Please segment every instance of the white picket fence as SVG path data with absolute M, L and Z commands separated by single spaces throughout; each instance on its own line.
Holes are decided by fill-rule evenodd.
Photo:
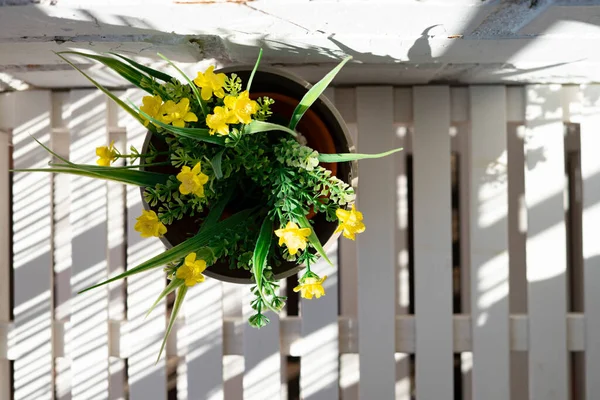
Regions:
M 456 87 L 442 86 L 337 88 L 327 92 L 346 120 L 360 152 L 377 152 L 401 146 L 407 150 L 389 158 L 360 161 L 358 207 L 364 213 L 367 230 L 355 243 L 345 240 L 329 251 L 337 267 L 320 264 L 317 272 L 328 275 L 325 298 L 300 301 L 300 316 L 270 314 L 271 325 L 258 331 L 247 326 L 249 287 L 209 280 L 191 290 L 165 356 L 155 364 L 168 313 L 165 301 L 145 320 L 146 310 L 165 285 L 164 272 L 157 270 L 77 296 L 75 292 L 163 250 L 159 240 L 142 238 L 131 228 L 141 209 L 139 190 L 77 177 L 8 172 L 10 168 L 46 167 L 51 157 L 32 140 L 32 136 L 77 163 L 95 163 L 94 148 L 113 140 L 120 149 L 141 145 L 145 131 L 96 90 L 31 91 L 0 94 L 0 386 L 0 399 L 95 399 L 166 399 L 172 382 L 176 387 L 176 399 L 284 399 L 298 372 L 301 399 L 453 399 L 457 382 L 463 399 L 490 400 L 600 399 L 600 155 L 600 86 L 535 86 L 519 87 L 487 86 Z M 460 287 L 461 314 L 453 314 L 454 288 Z M 458 213 L 451 208 L 453 180 L 457 182 Z M 121 95 L 139 103 L 142 93 L 131 90 Z M 300 357 L 299 371 L 293 371 L 287 356 Z M 460 354 L 460 375 L 454 376 L 455 354 Z M 461 273 L 452 265 L 459 256 Z M 459 168 L 453 178 L 451 163 Z

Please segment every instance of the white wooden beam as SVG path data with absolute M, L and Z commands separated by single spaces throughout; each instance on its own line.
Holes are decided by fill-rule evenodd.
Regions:
M 358 320 L 360 325 L 368 328 L 360 331 L 361 338 L 359 342 L 360 370 L 359 398 L 393 398 L 395 385 L 395 361 L 393 356 L 394 340 L 393 316 L 395 315 L 395 262 L 394 184 L 394 161 L 392 157 L 375 160 L 363 160 L 359 165 L 359 189 L 357 195 L 357 209 L 363 213 L 366 231 L 357 237 L 358 257 Z M 393 87 L 357 87 L 356 92 L 357 105 L 358 145 L 362 153 L 378 153 L 392 148 L 394 141 L 394 130 Z
M 452 256 L 450 164 L 450 92 L 447 86 L 424 86 L 413 88 L 414 108 L 413 165 L 414 243 L 414 267 L 416 331 L 416 391 L 418 397 L 451 399 L 453 391 L 452 326 Z M 435 381 L 437 385 L 431 385 L 430 381 Z
M 562 117 L 561 87 L 547 85 L 533 85 L 527 87 L 526 112 L 527 128 L 525 164 L 525 199 L 527 207 L 527 245 L 526 249 L 527 265 L 529 326 L 530 340 L 529 358 L 530 400 L 556 400 L 568 398 L 569 384 L 566 344 L 567 331 L 565 321 L 567 301 L 566 292 L 566 234 L 564 193 L 565 189 L 564 146 L 564 129 Z
M 471 306 L 473 341 L 473 364 L 472 371 L 473 399 L 510 400 L 509 357 L 509 299 L 508 230 L 507 226 L 508 210 L 507 179 L 506 163 L 507 159 L 507 141 L 506 92 L 503 86 L 473 86 L 469 88 L 471 109 L 470 164 L 470 230 L 469 234 L 471 278 Z

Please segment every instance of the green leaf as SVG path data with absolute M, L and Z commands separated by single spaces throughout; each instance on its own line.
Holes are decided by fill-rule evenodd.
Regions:
M 196 98 L 201 107 L 204 117 L 208 116 L 209 112 L 208 108 L 205 101 L 201 97 L 197 87 L 182 70 L 178 67 L 170 60 L 165 56 L 160 53 L 157 54 L 166 61 L 178 71 L 184 78 L 188 83 L 193 91 Z
M 253 254 L 252 261 L 252 272 L 254 276 L 258 291 L 265 305 L 270 309 L 276 313 L 280 312 L 272 306 L 270 301 L 264 295 L 262 283 L 264 269 L 267 263 L 267 258 L 272 240 L 273 228 L 273 224 L 270 218 L 267 215 L 262 225 L 260 231 Z
M 249 78 L 246 89 L 249 93 L 250 91 L 251 85 L 256 72 L 259 66 L 259 64 L 261 60 L 263 52 L 262 48 L 261 48 L 258 55 L 257 60 Z
M 295 137 L 297 136 L 297 133 L 293 130 L 286 127 L 282 125 L 257 120 L 253 120 L 252 122 L 244 126 L 244 134 L 251 134 L 263 132 L 274 131 L 282 131 L 290 134 Z
M 141 82 L 143 78 L 149 79 L 149 77 L 136 69 L 122 62 L 111 57 L 102 56 L 74 51 L 63 51 L 56 54 L 72 54 L 95 60 L 100 62 L 114 71 L 122 77 L 134 85 L 146 91 L 152 95 L 153 93 L 151 89 L 142 87 Z
M 211 165 L 212 165 L 215 176 L 218 179 L 222 179 L 223 175 L 221 167 L 222 157 L 225 150 L 226 149 L 223 149 L 216 154 L 211 161 Z
M 225 192 L 224 190 L 224 195 L 220 197 L 219 201 L 211 208 L 203 224 L 201 229 L 203 229 L 213 225 L 217 222 L 223 213 L 224 209 L 231 199 L 235 190 L 235 186 L 230 186 Z
M 65 57 L 58 53 L 56 53 L 57 55 L 88 79 L 94 85 L 108 96 L 116 103 L 143 125 L 146 123 L 139 114 L 135 112 L 132 108 L 127 105 L 121 100 L 84 72 L 74 64 Z M 149 128 L 151 131 L 156 129 L 152 128 Z
M 91 178 L 108 180 L 142 187 L 154 186 L 159 183 L 164 184 L 168 181 L 169 175 L 146 171 L 130 170 L 115 170 L 110 167 L 103 167 L 107 170 L 99 170 L 95 166 L 93 170 L 81 169 L 66 165 L 61 168 L 22 169 L 14 169 L 13 172 L 35 172 L 58 173 L 63 173 L 84 176 Z
M 158 304 L 162 299 L 182 285 L 183 285 L 185 281 L 183 279 L 175 278 L 168 284 L 148 311 L 145 316 L 146 319 L 148 316 Z
M 145 168 L 151 166 L 160 166 L 171 165 L 171 162 L 158 162 L 160 163 L 139 164 L 128 165 L 120 166 L 111 166 L 110 168 L 113 170 L 134 169 L 139 168 Z M 85 165 L 87 170 L 93 171 L 97 169 L 101 170 L 108 167 L 92 165 Z M 47 164 L 53 167 L 60 167 L 58 168 L 64 167 L 64 164 L 58 163 L 53 163 L 51 162 Z
M 352 57 L 347 57 L 323 78 L 310 89 L 304 96 L 294 111 L 290 120 L 289 127 L 291 129 L 295 129 L 298 123 L 304 114 L 323 92 L 341 69 Z
M 230 217 L 211 226 L 205 226 L 194 236 L 179 244 L 125 272 L 114 277 L 85 289 L 78 293 L 82 293 L 117 280 L 161 266 L 173 261 L 183 258 L 192 252 L 208 244 L 211 239 L 216 235 L 226 229 L 230 229 L 245 221 L 254 211 L 254 209 L 248 209 L 239 212 Z
M 303 228 L 311 228 L 311 233 L 308 239 L 310 243 L 317 251 L 329 264 L 333 266 L 332 262 L 331 262 L 321 244 L 308 219 L 304 216 L 298 218 L 299 225 Z
M 167 341 L 167 339 L 172 329 L 175 322 L 188 289 L 187 286 L 181 286 L 177 292 L 176 298 L 173 307 L 168 325 L 163 340 L 156 363 L 159 361 Z
M 351 161 L 365 159 L 374 159 L 384 157 L 403 150 L 403 148 L 399 148 L 388 151 L 376 154 L 345 153 L 333 154 L 319 154 L 318 159 L 321 162 L 331 163 Z
M 108 53 L 112 55 L 120 58 L 126 61 L 133 66 L 153 77 L 160 80 L 167 82 L 171 82 L 174 78 L 167 74 L 141 64 L 120 54 L 112 52 Z
M 176 135 L 223 146 L 225 146 L 225 137 L 221 136 L 214 135 L 210 135 L 209 130 L 205 128 L 181 128 L 166 124 L 152 117 L 143 111 L 142 111 L 134 105 L 132 106 L 144 117 L 154 124 L 161 127 L 166 130 Z

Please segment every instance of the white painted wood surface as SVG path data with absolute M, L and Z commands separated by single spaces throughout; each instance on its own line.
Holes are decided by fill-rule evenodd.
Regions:
M 360 190 L 357 196 L 357 209 L 363 213 L 367 234 L 357 235 L 358 259 L 358 324 L 364 328 L 359 333 L 360 378 L 359 391 L 359 398 L 393 398 L 395 385 L 394 332 L 393 317 L 395 313 L 395 261 L 394 248 L 395 244 L 394 203 L 394 168 L 393 157 L 374 160 L 364 160 L 359 167 Z M 358 135 L 358 146 L 363 153 L 379 153 L 391 148 L 394 142 L 393 117 L 393 87 L 359 87 L 356 92 L 356 100 Z
M 128 356 L 128 364 L 129 394 L 131 400 L 144 400 L 149 398 L 166 399 L 166 354 L 157 362 L 157 357 L 165 331 L 166 321 L 166 308 L 164 299 L 157 306 L 151 315 L 145 318 L 148 309 L 164 288 L 166 283 L 165 275 L 161 267 L 127 278 L 127 332 L 129 339 L 123 348 Z M 154 238 L 143 239 L 134 229 L 136 218 L 141 215 L 142 207 L 139 187 L 128 186 L 126 199 L 127 209 L 127 269 L 131 268 L 164 250 L 163 244 Z M 143 141 L 147 131 L 137 121 L 120 110 L 120 120 L 127 131 L 127 150 L 132 145 L 141 151 Z M 130 100 L 137 104 L 141 104 L 141 99 L 144 94 L 139 90 L 128 90 L 124 95 L 124 100 Z
M 405 153 L 385 160 L 375 175 L 380 180 L 365 179 L 365 162 L 361 162 L 359 210 L 364 212 L 368 230 L 359 237 L 359 260 L 355 242 L 340 240 L 340 317 L 334 285 L 321 300 L 302 301 L 301 318 L 269 315 L 271 327 L 259 330 L 247 327 L 241 305 L 250 288 L 207 280 L 192 291 L 168 347 L 169 366 L 177 365 L 178 398 L 285 398 L 284 356 L 301 357 L 300 385 L 304 398 L 335 398 L 338 389 L 343 400 L 382 394 L 390 398 L 409 399 L 411 386 L 408 354 L 415 354 L 418 398 L 447 398 L 453 391 L 452 352 L 473 353 L 472 366 L 462 366 L 472 374 L 473 398 L 507 398 L 507 372 L 511 375 L 509 399 L 528 399 L 526 357 L 532 362 L 531 398 L 550 398 L 549 390 L 569 390 L 567 352 L 587 351 L 587 390 L 592 399 L 597 387 L 598 318 L 594 314 L 598 285 L 596 236 L 598 164 L 595 160 L 598 100 L 595 86 L 572 89 L 578 111 L 561 116 L 560 87 L 536 87 L 528 102 L 527 160 L 523 159 L 523 142 L 520 138 L 525 106 L 521 88 L 506 88 L 506 111 L 502 120 L 501 87 L 448 88 L 444 87 L 335 89 L 336 102 L 355 137 L 360 129 L 361 152 L 379 151 L 369 139 L 383 131 L 374 125 L 388 126 L 389 147 L 401 145 L 414 152 L 416 316 L 407 315 L 406 217 Z M 128 385 L 131 399 L 167 398 L 167 359 L 154 364 L 166 322 L 164 302 L 146 321 L 141 317 L 166 283 L 161 269 L 112 286 L 98 304 L 105 322 L 97 324 L 85 319 L 84 297 L 74 296 L 70 287 L 85 270 L 91 272 L 93 255 L 106 265 L 96 274 L 115 274 L 164 249 L 157 240 L 141 240 L 132 227 L 141 210 L 138 189 L 127 189 L 127 200 L 122 185 L 112 184 L 94 189 L 93 194 L 108 190 L 109 213 L 90 210 L 85 218 L 94 218 L 96 211 L 106 232 L 93 234 L 95 244 L 103 242 L 108 252 L 85 246 L 85 259 L 76 243 L 94 230 L 94 223 L 82 225 L 74 203 L 92 204 L 84 195 L 94 188 L 74 185 L 72 177 L 31 174 L 42 189 L 35 191 L 16 180 L 13 196 L 24 207 L 24 199 L 45 210 L 53 202 L 52 214 L 40 219 L 49 225 L 26 239 L 39 238 L 48 251 L 44 262 L 35 261 L 32 274 L 19 275 L 19 264 L 32 250 L 15 253 L 15 284 L 22 289 L 17 296 L 22 306 L 13 325 L 0 308 L 0 367 L 8 368 L 7 358 L 15 360 L 16 398 L 49 398 L 53 389 L 61 400 L 91 395 L 95 382 L 85 382 L 85 361 L 100 360 L 93 365 L 106 380 L 95 384 L 109 389 L 96 397 L 123 398 Z M 80 91 L 68 93 L 32 92 L 0 95 L 0 129 L 17 128 L 21 163 L 32 159 L 44 168 L 50 157 L 31 144 L 30 131 L 63 154 L 95 164 L 94 147 L 114 139 L 122 152 L 132 143 L 139 147 L 146 131 L 111 105 L 101 96 L 83 101 Z M 564 229 L 562 153 L 562 121 L 581 123 L 584 212 L 584 236 L 586 314 L 566 314 L 566 264 L 539 261 L 542 254 L 558 261 L 564 253 L 565 239 L 552 230 L 557 221 Z M 469 291 L 472 314 L 451 316 L 450 243 L 450 125 L 459 138 L 469 129 L 471 123 L 472 169 L 465 171 L 473 196 L 467 209 L 469 223 L 471 274 L 462 280 L 473 285 Z M 484 292 L 477 273 L 487 276 L 487 264 L 477 256 L 496 255 L 502 250 L 499 224 L 509 231 L 509 259 L 494 265 L 494 278 L 510 270 L 510 316 L 505 295 L 486 309 L 492 289 Z M 373 292 L 367 288 L 374 268 L 363 248 L 383 253 L 390 260 L 376 269 L 388 279 Z M 42 312 L 41 335 L 25 339 L 24 322 L 33 310 Z M 94 325 L 88 330 L 107 353 L 85 352 L 85 337 L 72 337 L 86 323 Z M 506 138 L 508 187 L 498 173 L 504 162 L 493 157 L 501 148 L 502 125 Z M 383 347 L 387 367 L 380 370 L 381 358 L 371 369 L 363 361 L 373 355 L 364 346 Z M 364 292 L 375 293 L 379 314 L 365 317 Z M 508 197 L 508 216 L 499 217 L 498 198 L 478 196 L 493 191 Z M 534 160 L 535 169 L 527 169 L 527 219 L 523 186 L 524 162 Z M 376 244 L 360 240 L 386 227 L 392 232 L 388 239 L 376 234 Z M 529 233 L 528 287 L 524 271 L 525 230 Z M 50 352 L 40 362 L 25 353 L 32 349 Z M 381 310 L 386 310 L 388 331 L 372 328 L 383 321 Z M 139 103 L 142 94 L 131 90 L 122 97 Z M 46 298 L 30 309 L 26 299 L 34 300 L 47 289 Z M 368 96 L 389 99 L 374 110 Z M 33 365 L 37 378 L 34 384 L 23 383 Z M 7 298 L 6 280 L 0 274 L 0 298 Z M 14 216 L 21 219 L 39 215 L 22 209 Z M 365 198 L 371 185 L 383 199 Z M 329 265 L 318 272 L 330 276 L 325 284 L 334 284 Z M 374 389 L 366 383 L 374 378 L 386 383 Z M 1 226 L 0 245 L 6 244 L 6 226 Z M 2 195 L 0 186 L 0 225 L 4 225 Z M 6 380 L 0 380 L 0 399 L 7 389 Z M 368 223 L 368 217 L 385 218 L 382 223 Z M 87 131 L 86 140 L 68 140 Z M 376 202 L 386 202 L 389 213 L 381 206 L 368 206 Z M 563 275 L 542 276 L 559 268 Z M 541 241 L 547 244 L 543 253 L 536 247 Z M 544 192 L 554 192 L 550 201 L 544 199 Z M 23 232 L 18 241 L 14 247 L 23 246 Z M 491 230 L 486 223 L 499 218 Z M 531 313 L 527 315 L 527 288 Z M 339 379 L 335 376 L 339 353 Z M 477 177 L 494 177 L 484 183 Z M 546 217 L 550 209 L 556 221 Z M 502 284 L 493 289 L 505 293 Z M 125 311 L 125 287 L 129 294 Z M 492 364 L 495 373 L 485 375 Z M 511 368 L 506 371 L 509 351 Z
M 529 327 L 530 343 L 529 356 L 530 400 L 556 400 L 568 398 L 569 383 L 566 344 L 566 244 L 564 196 L 565 185 L 564 172 L 564 129 L 562 119 L 561 86 L 533 85 L 527 87 L 526 110 L 525 198 L 527 207 L 527 268 Z
M 33 398 L 48 399 L 52 398 L 53 381 L 51 329 L 52 317 L 52 297 L 51 214 L 51 176 L 44 174 L 31 174 L 18 172 L 13 174 L 13 238 L 14 326 L 9 335 L 9 358 L 14 359 L 14 400 Z M 7 120 L 1 121 L 7 124 L 7 128 L 12 128 L 13 156 L 15 168 L 37 168 L 45 167 L 50 159 L 49 155 L 45 150 L 32 140 L 32 135 L 46 145 L 50 145 L 50 131 L 49 120 L 51 109 L 50 91 L 33 91 L 24 93 L 12 93 L 4 95 L 4 104 Z
M 10 195 L 11 177 L 9 172 L 12 149 L 10 145 L 11 141 L 11 137 L 2 120 L 0 118 L 0 154 L 0 222 L 3 224 L 0 227 L 0 339 L 0 398 L 10 398 L 11 394 L 11 377 L 10 362 L 7 358 L 7 344 L 8 328 L 11 317 L 10 292 L 10 265 L 11 261 L 10 256 L 10 232 L 6 227 L 10 218 L 10 208 L 11 202 Z M 0 108 L 3 103 L 0 96 Z
M 106 203 L 107 197 L 106 182 L 79 176 L 72 176 L 70 183 L 71 195 L 70 212 L 72 272 L 71 279 L 70 353 L 72 381 L 72 398 L 76 400 L 89 398 L 108 399 L 108 288 L 103 286 L 82 294 L 77 292 L 107 279 L 107 212 Z M 95 164 L 97 157 L 95 153 L 96 147 L 107 145 L 106 116 L 106 98 L 96 90 L 75 90 L 70 93 L 71 113 L 69 123 L 71 142 L 69 150 L 70 161 L 80 164 Z
M 416 332 L 416 395 L 420 398 L 431 399 L 442 398 L 453 399 L 452 320 L 452 280 L 450 170 L 450 97 L 449 88 L 445 86 L 415 87 L 413 91 L 414 105 L 413 164 L 414 244 L 414 265 Z
M 328 257 L 332 261 L 333 267 L 321 259 L 311 269 L 321 277 L 327 276 L 324 286 L 326 295 L 318 299 L 309 299 L 300 298 L 300 311 L 302 319 L 300 344 L 301 348 L 300 371 L 300 397 L 307 400 L 335 400 L 339 398 L 339 338 L 338 315 L 338 267 L 339 263 L 338 254 L 338 242 L 334 242 L 327 250 Z M 335 92 L 333 88 L 328 88 L 324 94 L 335 105 Z M 299 277 L 305 272 L 301 270 Z
M 506 88 L 501 86 L 470 87 L 471 126 L 470 147 L 470 188 L 471 192 L 469 241 L 470 245 L 471 310 L 473 337 L 473 359 L 472 382 L 474 399 L 510 400 L 509 359 L 510 354 L 509 337 L 509 297 L 508 232 L 507 227 L 508 207 L 507 184 L 507 147 Z
M 597 153 L 600 143 L 600 85 L 592 85 L 581 88 L 582 111 L 581 126 L 581 168 L 583 187 L 582 199 L 583 215 L 583 225 L 582 229 L 584 270 L 584 297 L 586 353 L 585 351 L 586 386 L 585 391 L 587 399 L 593 399 L 600 391 L 600 382 L 597 378 L 600 374 L 600 313 L 597 306 L 600 302 L 600 245 L 598 241 L 600 234 L 600 169 L 600 158 Z

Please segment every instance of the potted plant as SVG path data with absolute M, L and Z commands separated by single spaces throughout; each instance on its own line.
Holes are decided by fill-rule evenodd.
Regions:
M 356 175 L 356 161 L 363 158 L 383 157 L 401 149 L 373 155 L 351 153 L 353 147 L 344 123 L 335 108 L 321 94 L 350 57 L 345 59 L 319 82 L 313 86 L 282 71 L 259 67 L 261 52 L 254 68 L 234 67 L 215 72 L 212 66 L 190 79 L 170 61 L 165 58 L 185 79 L 181 80 L 117 54 L 106 56 L 73 52 L 57 53 L 149 130 L 142 149 L 130 148 L 131 154 L 122 154 L 111 144 L 97 148 L 97 165 L 74 164 L 45 148 L 63 162 L 50 164 L 50 168 L 30 170 L 81 175 L 135 185 L 141 188 L 144 209 L 134 227 L 144 237 L 159 237 L 167 247 L 166 251 L 119 275 L 84 290 L 88 290 L 150 269 L 164 266 L 169 282 L 149 311 L 169 293 L 176 291 L 176 298 L 159 357 L 188 289 L 205 280 L 205 275 L 225 281 L 253 284 L 251 290 L 255 297 L 250 306 L 257 312 L 249 319 L 250 325 L 259 328 L 269 323 L 266 311 L 278 312 L 285 305 L 285 298 L 278 294 L 278 280 L 305 269 L 295 290 L 307 299 L 324 295 L 322 283 L 327 276 L 320 277 L 310 269 L 319 256 L 329 261 L 322 243 L 333 241 L 341 234 L 350 239 L 365 230 L 362 214 L 354 208 L 355 193 L 352 184 Z M 101 62 L 137 87 L 147 92 L 142 105 L 126 104 L 68 60 L 66 54 L 78 55 Z M 120 157 L 139 160 L 138 164 L 121 167 L 110 166 Z

